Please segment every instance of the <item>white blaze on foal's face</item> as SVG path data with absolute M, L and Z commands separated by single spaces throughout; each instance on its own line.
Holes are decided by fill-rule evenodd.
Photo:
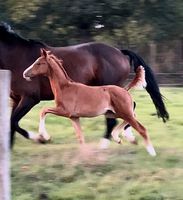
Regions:
M 29 80 L 33 77 L 40 75 L 46 75 L 48 72 L 48 64 L 45 57 L 43 56 L 42 56 L 36 60 L 33 64 L 24 71 L 23 76 L 25 79 Z

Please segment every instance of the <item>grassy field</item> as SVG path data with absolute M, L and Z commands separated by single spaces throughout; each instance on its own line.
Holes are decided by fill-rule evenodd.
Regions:
M 139 141 L 139 145 L 135 146 L 125 141 L 121 145 L 111 142 L 110 148 L 106 150 L 100 150 L 98 146 L 105 129 L 103 116 L 90 119 L 82 119 L 82 127 L 85 133 L 86 141 L 90 150 L 89 155 L 81 150 L 75 136 L 74 131 L 69 120 L 63 118 L 50 115 L 47 117 L 46 124 L 47 129 L 52 137 L 51 143 L 44 145 L 36 144 L 23 138 L 17 134 L 16 139 L 16 144 L 12 153 L 12 199 L 15 200 L 112 200 L 183 200 L 183 122 L 182 118 L 183 112 L 183 88 L 164 88 L 161 90 L 166 99 L 167 108 L 170 114 L 170 120 L 165 124 L 155 116 L 155 109 L 148 95 L 145 91 L 133 91 L 132 94 L 137 103 L 137 107 L 136 111 L 138 119 L 145 125 L 149 132 L 152 141 L 157 152 L 157 157 L 150 157 L 143 146 L 142 138 L 135 133 Z M 53 102 L 42 102 L 33 109 L 21 122 L 22 127 L 37 133 L 39 120 L 39 112 L 42 107 L 53 104 Z

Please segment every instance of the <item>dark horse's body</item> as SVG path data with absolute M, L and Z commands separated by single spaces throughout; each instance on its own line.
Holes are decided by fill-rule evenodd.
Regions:
M 23 116 L 30 111 L 31 108 L 42 100 L 52 100 L 53 96 L 48 79 L 43 77 L 37 77 L 34 81 L 30 82 L 25 81 L 22 75 L 24 70 L 34 62 L 40 55 L 40 48 L 45 48 L 52 51 L 55 55 L 63 60 L 64 66 L 69 76 L 75 81 L 90 85 L 105 85 L 112 84 L 121 86 L 127 78 L 130 72 L 130 66 L 129 57 L 134 64 L 134 71 L 139 65 L 143 65 L 146 73 L 147 90 L 149 93 L 156 107 L 159 116 L 165 121 L 168 119 L 168 114 L 165 107 L 157 84 L 151 70 L 144 62 L 141 58 L 131 51 L 125 50 L 121 51 L 117 49 L 101 43 L 88 43 L 74 46 L 62 47 L 51 47 L 37 41 L 24 39 L 13 31 L 8 25 L 2 24 L 0 27 L 0 68 L 11 70 L 12 74 L 11 89 L 11 97 L 13 101 L 13 106 L 11 118 L 11 144 L 13 141 L 15 130 L 25 137 L 29 138 L 28 132 L 20 127 L 18 123 Z M 114 119 L 108 120 L 107 121 L 108 126 L 105 138 L 109 138 L 111 130 L 115 124 Z

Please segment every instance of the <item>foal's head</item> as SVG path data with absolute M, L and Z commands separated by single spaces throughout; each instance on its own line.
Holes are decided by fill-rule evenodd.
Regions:
M 43 75 L 48 76 L 49 72 L 49 62 L 48 62 L 50 54 L 49 56 L 49 53 L 51 52 L 44 50 L 46 49 L 41 49 L 41 56 L 29 67 L 23 72 L 23 77 L 27 80 L 31 80 L 31 78 L 32 78 L 39 75 Z

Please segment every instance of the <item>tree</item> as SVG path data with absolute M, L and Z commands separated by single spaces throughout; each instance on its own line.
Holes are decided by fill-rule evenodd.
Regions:
M 85 41 L 100 40 L 114 44 L 122 45 L 139 44 L 147 43 L 147 41 L 156 40 L 171 40 L 176 38 L 182 38 L 183 28 L 183 4 L 182 0 L 128 0 L 115 0 L 117 1 L 105 0 L 98 1 L 96 0 L 51 0 L 53 1 L 46 0 L 42 1 L 36 0 L 29 1 L 25 0 L 8 0 L 0 3 L 0 18 L 13 24 L 17 31 L 29 38 L 36 38 L 42 40 L 51 45 L 65 45 L 77 43 Z

